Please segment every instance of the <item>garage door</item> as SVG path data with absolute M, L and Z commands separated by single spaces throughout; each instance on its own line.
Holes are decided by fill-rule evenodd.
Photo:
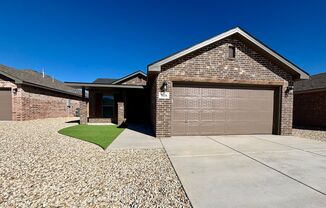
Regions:
M 201 86 L 196 86 L 174 85 L 173 92 L 172 117 L 172 135 L 208 135 L 231 134 L 272 134 L 273 128 L 273 117 L 274 95 L 274 89 L 268 89 L 247 88 L 237 87 L 223 87 Z
M 11 93 L 11 89 L 4 88 L 0 88 L 0 120 L 12 120 L 12 104 Z

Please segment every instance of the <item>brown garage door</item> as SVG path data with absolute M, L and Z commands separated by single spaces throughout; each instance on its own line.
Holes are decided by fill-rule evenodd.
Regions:
M 272 134 L 273 128 L 274 89 L 245 88 L 239 87 L 223 87 L 174 85 L 173 91 L 172 122 L 172 135 L 207 135 L 230 134 Z
M 4 88 L 0 88 L 0 120 L 12 120 L 12 104 L 11 93 L 11 89 Z

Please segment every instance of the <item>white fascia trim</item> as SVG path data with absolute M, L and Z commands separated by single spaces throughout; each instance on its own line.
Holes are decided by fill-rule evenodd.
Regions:
M 267 47 L 262 44 L 254 38 L 239 28 L 238 29 L 238 33 L 245 37 L 245 38 L 249 40 L 256 45 L 261 48 L 268 53 L 286 65 L 295 71 L 300 74 L 300 78 L 303 79 L 309 79 L 310 76 L 305 72 L 300 69 L 287 60 L 276 53 Z
M 214 37 L 202 42 L 182 51 L 157 62 L 153 64 L 148 66 L 148 70 L 154 72 L 160 72 L 161 70 L 161 66 L 178 58 L 188 54 L 201 48 L 230 36 L 237 33 L 241 35 L 274 57 L 295 71 L 300 74 L 300 78 L 303 79 L 309 79 L 309 75 L 291 63 L 262 44 L 254 38 L 242 30 L 238 27 L 235 28 L 230 30 Z

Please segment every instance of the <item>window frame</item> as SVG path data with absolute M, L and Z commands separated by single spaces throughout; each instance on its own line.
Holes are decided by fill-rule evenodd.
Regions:
M 236 58 L 236 47 L 233 45 L 229 45 L 228 48 L 228 59 L 231 59 L 232 60 Z
M 111 118 L 111 120 L 114 116 L 115 110 L 115 100 L 114 95 L 103 95 L 102 98 L 102 117 L 104 118 Z M 106 117 L 105 117 L 104 112 L 104 108 L 107 107 L 112 107 L 112 116 Z M 103 99 L 104 101 L 104 97 L 112 97 L 113 102 L 111 103 L 113 104 L 104 104 Z

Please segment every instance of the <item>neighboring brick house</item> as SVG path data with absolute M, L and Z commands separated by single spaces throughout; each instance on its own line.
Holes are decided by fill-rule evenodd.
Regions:
M 293 123 L 295 127 L 306 128 L 319 128 L 326 129 L 326 73 L 322 73 L 315 75 L 311 76 L 311 79 L 298 81 L 294 83 L 294 104 Z
M 76 90 L 65 85 L 61 82 L 41 73 L 31 70 L 19 70 L 6 66 L 0 65 L 0 120 L 9 120 L 20 121 L 37 119 L 61 117 L 76 116 L 76 110 L 79 108 L 79 104 L 82 99 L 81 94 Z
M 150 118 L 156 137 L 168 137 L 178 135 L 207 135 L 230 134 L 275 134 L 290 135 L 292 131 L 293 90 L 293 81 L 301 79 L 308 79 L 309 75 L 289 61 L 275 52 L 240 28 L 234 28 L 224 33 L 160 60 L 148 66 L 147 77 L 142 72 L 143 80 L 138 86 L 141 77 L 136 82 L 123 80 L 119 83 L 111 79 L 104 80 L 99 79 L 92 83 L 67 83 L 69 86 L 89 90 L 90 100 L 90 118 L 86 117 L 86 111 L 82 110 L 81 123 L 103 121 L 95 119 L 104 117 L 105 100 L 103 95 L 108 95 L 111 100 L 106 107 L 118 110 L 110 110 L 110 121 L 121 123 L 123 119 L 136 120 L 145 117 L 150 110 Z M 135 112 L 143 112 L 145 116 L 129 116 Z M 127 75 L 129 79 L 140 74 Z M 86 102 L 82 106 L 86 107 Z

